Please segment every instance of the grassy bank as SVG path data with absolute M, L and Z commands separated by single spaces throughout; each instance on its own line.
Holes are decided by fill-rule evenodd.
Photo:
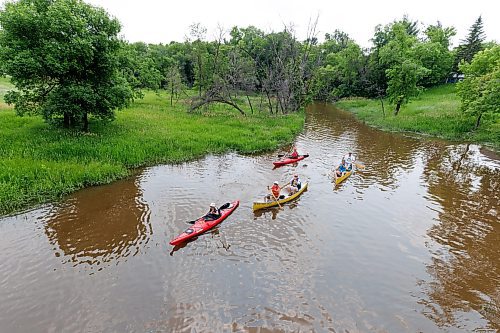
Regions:
M 107 124 L 90 122 L 91 133 L 87 134 L 50 127 L 38 117 L 19 117 L 4 104 L 0 104 L 0 216 L 36 204 L 52 200 L 83 187 L 106 183 L 128 175 L 130 168 L 161 163 L 174 163 L 190 160 L 208 153 L 221 153 L 229 151 L 248 153 L 270 150 L 291 141 L 303 129 L 304 117 L 303 113 L 286 116 L 271 117 L 263 113 L 243 117 L 237 111 L 217 106 L 206 112 L 189 115 L 181 102 L 170 108 L 168 96 L 147 93 L 144 99 L 136 102 L 126 110 L 118 111 L 116 121 Z M 3 79 L 0 83 L 0 92 L 4 91 L 8 82 Z
M 472 131 L 476 118 L 464 116 L 460 109 L 460 100 L 455 91 L 455 85 L 448 84 L 427 90 L 421 94 L 418 98 L 403 106 L 398 116 L 393 116 L 393 106 L 384 101 L 386 116 L 383 115 L 381 104 L 379 100 L 357 99 L 348 99 L 340 101 L 336 104 L 339 108 L 347 110 L 354 113 L 356 117 L 370 125 L 384 130 L 421 133 L 452 140 L 456 140 L 483 143 L 488 145 L 497 150 L 500 150 L 500 118 L 483 117 L 482 123 L 478 130 Z

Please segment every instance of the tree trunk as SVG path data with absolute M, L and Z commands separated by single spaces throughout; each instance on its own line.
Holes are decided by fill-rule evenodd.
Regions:
M 173 106 L 173 99 L 174 89 L 173 84 L 172 82 L 171 89 L 171 99 L 170 97 L 171 106 Z
M 381 106 L 382 106 L 383 116 L 385 119 L 385 111 L 383 99 L 384 98 L 380 97 Z
M 71 119 L 69 113 L 65 112 L 64 113 L 64 121 L 63 125 L 65 128 L 69 128 L 71 124 Z
M 273 113 L 273 109 L 272 105 L 268 91 L 266 91 L 266 93 L 269 105 L 271 115 Z
M 482 116 L 482 113 L 480 113 L 476 121 L 476 123 L 474 129 L 474 130 L 478 129 L 479 125 L 480 125 L 480 121 Z
M 87 112 L 85 112 L 83 118 L 83 130 L 84 132 L 88 132 L 89 131 L 89 127 L 88 116 Z
M 203 100 L 200 102 L 196 104 L 191 107 L 191 111 L 193 111 L 199 108 L 204 105 L 217 102 L 229 105 L 238 110 L 241 114 L 245 116 L 246 115 L 245 113 L 238 105 L 231 101 L 221 98 L 217 97 L 206 100 Z
M 394 111 L 394 116 L 397 116 L 400 110 L 401 104 L 401 102 L 398 102 L 396 105 L 396 107 Z
M 199 97 L 201 97 L 202 87 L 202 68 L 201 59 L 201 55 L 198 54 L 198 66 L 199 74 L 198 78 L 199 92 Z
M 251 113 L 253 114 L 254 113 L 252 104 L 249 98 L 248 94 L 246 94 L 247 99 L 250 107 L 251 109 Z

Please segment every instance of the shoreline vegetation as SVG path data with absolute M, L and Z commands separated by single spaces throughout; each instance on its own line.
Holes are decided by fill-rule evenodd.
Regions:
M 208 109 L 190 113 L 186 112 L 186 106 L 181 99 L 171 107 L 169 94 L 146 92 L 143 99 L 137 100 L 125 109 L 117 112 L 115 121 L 107 123 L 100 121 L 90 121 L 91 132 L 87 133 L 50 126 L 39 117 L 18 117 L 14 110 L 3 103 L 3 93 L 12 87 L 6 78 L 0 78 L 0 176 L 0 216 L 11 214 L 44 203 L 56 200 L 76 190 L 91 186 L 105 184 L 128 176 L 134 168 L 166 163 L 180 163 L 196 159 L 208 154 L 220 154 L 232 151 L 245 154 L 269 151 L 291 142 L 304 127 L 304 111 L 285 115 L 274 115 L 256 110 L 244 116 L 232 108 L 221 105 L 212 105 Z M 257 96 L 253 102 L 255 110 L 260 100 Z
M 348 98 L 338 101 L 334 105 L 353 114 L 358 120 L 378 129 L 386 131 L 408 133 L 416 133 L 454 141 L 461 141 L 482 144 L 495 151 L 500 151 L 500 123 L 497 114 L 483 120 L 483 124 L 477 129 L 472 131 L 476 120 L 474 116 L 466 116 L 460 109 L 460 98 L 456 95 L 456 84 L 445 84 L 424 91 L 416 98 L 403 107 L 397 116 L 393 115 L 394 106 L 384 99 L 384 112 L 380 100 L 363 98 Z

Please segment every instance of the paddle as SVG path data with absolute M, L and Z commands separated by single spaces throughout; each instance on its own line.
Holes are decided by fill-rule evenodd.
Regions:
M 365 165 L 361 164 L 354 162 L 356 163 L 354 163 L 357 168 L 360 169 L 364 169 L 365 167 Z
M 282 209 L 282 207 L 278 200 L 272 191 L 271 192 L 271 193 L 273 197 L 277 203 L 280 209 Z

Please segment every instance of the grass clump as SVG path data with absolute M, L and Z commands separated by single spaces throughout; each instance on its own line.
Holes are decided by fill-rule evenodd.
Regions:
M 370 125 L 384 130 L 421 133 L 452 140 L 475 142 L 487 144 L 496 150 L 500 150 L 500 119 L 496 116 L 484 116 L 480 127 L 474 131 L 475 117 L 467 116 L 460 111 L 460 100 L 455 91 L 455 84 L 448 84 L 426 90 L 418 97 L 402 108 L 398 116 L 393 116 L 393 106 L 384 101 L 385 109 L 385 118 L 379 100 L 359 99 L 347 99 L 339 101 L 336 105 L 340 108 L 350 111 L 359 119 Z
M 66 194 L 87 186 L 107 183 L 126 176 L 132 168 L 163 163 L 176 163 L 195 159 L 207 153 L 217 154 L 232 151 L 248 153 L 270 150 L 289 142 L 303 129 L 304 113 L 297 113 L 285 116 L 271 116 L 266 113 L 256 113 L 243 116 L 235 110 L 218 105 L 196 113 L 186 113 L 186 106 L 181 101 L 172 108 L 169 104 L 169 96 L 147 92 L 144 99 L 136 101 L 129 108 L 117 112 L 115 121 L 110 123 L 90 122 L 91 134 L 52 127 L 38 117 L 17 117 L 12 109 L 0 103 L 0 215 L 11 213 L 32 205 L 56 199 Z M 7 79 L 1 79 L 0 84 L 0 94 L 10 86 Z

